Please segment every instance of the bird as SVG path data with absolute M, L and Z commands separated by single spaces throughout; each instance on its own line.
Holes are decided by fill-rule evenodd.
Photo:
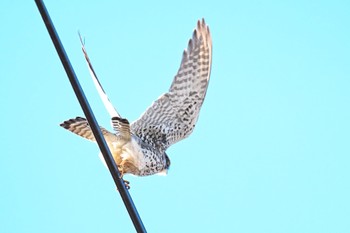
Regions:
M 100 128 L 118 168 L 122 179 L 125 174 L 131 174 L 137 176 L 147 176 L 157 174 L 162 175 L 166 175 L 171 165 L 170 159 L 166 152 L 170 146 L 189 136 L 193 131 L 199 116 L 200 111 L 206 95 L 211 72 L 212 56 L 212 40 L 210 31 L 204 19 L 198 20 L 191 38 L 189 40 L 187 48 L 183 51 L 181 63 L 168 91 L 155 100 L 138 119 L 130 124 L 126 118 L 122 118 L 120 114 L 116 111 L 101 85 L 93 68 L 80 35 L 79 34 L 82 45 L 82 49 L 92 78 L 103 102 L 111 117 L 111 121 L 113 132 L 101 127 Z M 76 117 L 63 122 L 59 125 L 69 131 L 91 141 L 95 142 L 94 136 L 87 120 L 82 117 Z M 124 179 L 126 187 L 129 188 L 129 182 Z M 103 156 L 99 156 L 103 161 Z

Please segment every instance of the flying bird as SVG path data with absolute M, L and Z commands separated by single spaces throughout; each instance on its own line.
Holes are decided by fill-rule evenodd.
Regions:
M 184 50 L 179 70 L 175 76 L 168 91 L 162 95 L 142 114 L 140 118 L 130 124 L 128 120 L 124 118 L 116 111 L 101 85 L 92 66 L 82 41 L 82 49 L 86 59 L 89 69 L 92 78 L 104 104 L 111 117 L 111 122 L 114 132 L 111 132 L 104 128 L 100 127 L 110 150 L 121 174 L 122 178 L 124 174 L 132 174 L 138 176 L 146 176 L 156 174 L 166 174 L 170 166 L 170 160 L 166 152 L 167 148 L 179 141 L 189 136 L 193 131 L 198 118 L 201 107 L 205 98 L 210 76 L 212 56 L 212 41 L 209 28 L 203 19 L 198 21 L 192 36 L 188 43 L 188 47 Z M 82 117 L 77 117 L 63 122 L 60 126 L 78 135 L 91 141 L 96 142 L 91 129 L 86 119 Z M 129 182 L 125 181 L 126 186 L 129 188 Z

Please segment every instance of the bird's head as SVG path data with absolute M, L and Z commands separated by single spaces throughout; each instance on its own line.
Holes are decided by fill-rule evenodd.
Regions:
M 164 169 L 160 172 L 159 171 L 158 175 L 165 175 L 163 176 L 167 175 L 169 169 L 171 164 L 170 160 L 167 154 L 165 153 L 164 152 L 165 156 L 165 165 Z

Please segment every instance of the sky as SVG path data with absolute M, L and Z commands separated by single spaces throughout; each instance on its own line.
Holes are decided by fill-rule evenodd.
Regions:
M 101 101 L 90 77 L 81 49 L 77 31 L 84 36 L 87 50 L 104 89 L 120 114 L 132 121 L 138 118 L 150 104 L 168 89 L 179 66 L 181 57 L 198 19 L 204 17 L 211 30 L 213 42 L 213 58 L 210 85 L 195 130 L 190 137 L 169 148 L 167 152 L 172 162 L 168 176 L 126 177 L 131 183 L 130 193 L 148 232 L 162 232 L 319 233 L 350 232 L 350 109 L 350 2 L 345 0 L 325 1 L 171 1 L 58 1 L 46 0 L 46 6 L 92 108 L 100 125 L 110 129 L 109 116 Z M 0 65 L 2 73 L 0 81 L 1 130 L 0 181 L 0 232 L 12 233 L 16 232 L 134 232 L 134 228 L 110 175 L 98 158 L 97 145 L 74 135 L 58 126 L 63 121 L 83 114 L 37 9 L 34 1 L 0 1 Z

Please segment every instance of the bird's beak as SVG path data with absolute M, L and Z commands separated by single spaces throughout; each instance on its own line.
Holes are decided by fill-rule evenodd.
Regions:
M 168 172 L 168 169 L 163 169 L 161 172 L 157 173 L 158 175 L 162 176 L 166 176 Z

